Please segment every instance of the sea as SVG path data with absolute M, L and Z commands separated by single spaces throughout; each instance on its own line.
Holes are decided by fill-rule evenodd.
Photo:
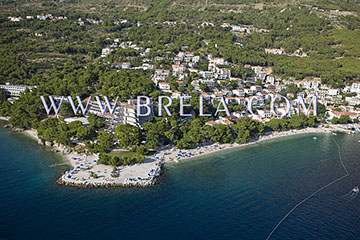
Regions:
M 178 163 L 165 165 L 164 170 L 159 183 L 153 187 L 142 188 L 81 189 L 73 187 L 56 185 L 55 181 L 62 173 L 70 168 L 60 156 L 21 133 L 16 133 L 3 128 L 3 122 L 0 126 L 0 239 L 160 239 L 250 239 L 360 239 L 360 196 L 351 190 L 356 186 L 360 186 L 360 135 L 333 134 L 306 134 L 271 140 Z M 304 201 L 309 196 L 324 186 L 347 174 L 340 160 L 340 156 L 350 175 L 331 185 Z

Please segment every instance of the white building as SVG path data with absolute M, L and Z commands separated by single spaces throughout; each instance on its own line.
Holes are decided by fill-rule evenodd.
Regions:
M 244 97 L 245 95 L 245 93 L 243 89 L 235 89 L 237 90 L 233 90 L 232 93 L 237 96 L 240 97 Z
M 107 112 L 103 115 L 97 101 L 91 101 L 89 107 L 89 113 L 91 113 L 112 121 L 113 127 L 116 127 L 116 125 L 123 124 L 130 124 L 135 126 L 139 126 L 141 124 L 141 120 L 137 115 L 137 109 L 136 105 L 131 104 L 127 103 L 117 103 L 117 105 L 113 115 L 112 115 L 108 112 Z
M 101 57 L 105 57 L 111 53 L 111 49 L 109 48 L 106 48 L 102 49 L 102 52 Z
M 338 89 L 328 89 L 327 94 L 331 96 L 335 96 L 340 94 L 340 90 Z
M 356 82 L 358 83 L 353 83 L 351 86 L 350 91 L 353 92 L 360 93 L 360 82 Z
M 5 85 L 0 85 L 0 89 L 3 89 L 6 94 L 7 95 L 11 97 L 19 97 L 21 93 L 25 92 L 26 89 L 29 89 L 31 91 L 32 88 L 35 88 L 31 86 L 19 85 L 12 85 L 8 83 Z
M 211 79 L 209 78 L 214 78 L 215 77 L 214 72 L 208 71 L 200 71 L 199 74 L 204 78 Z
M 265 52 L 269 54 L 278 54 L 279 55 L 283 54 L 283 50 L 279 49 L 271 48 L 265 48 Z
M 117 62 L 119 63 L 114 63 L 114 64 L 113 66 L 118 69 L 130 69 L 131 67 L 131 66 L 130 62 Z
M 170 89 L 170 84 L 165 82 L 160 82 L 158 85 L 160 90 L 165 91 L 171 90 Z

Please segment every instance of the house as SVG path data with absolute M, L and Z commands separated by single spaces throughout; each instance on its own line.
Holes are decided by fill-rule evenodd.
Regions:
M 141 53 L 139 54 L 144 57 L 148 57 L 150 53 L 150 50 L 152 49 L 148 48 L 146 49 L 145 50 L 145 51 Z
M 103 57 L 103 58 L 110 54 L 112 50 L 109 48 L 105 48 L 101 50 L 103 51 L 102 52 L 101 57 Z
M 264 118 L 270 118 L 274 115 L 273 114 L 270 110 L 257 110 L 258 115 L 259 115 Z
M 356 82 L 357 83 L 353 83 L 351 86 L 350 91 L 353 92 L 360 93 L 360 82 Z
M 345 101 L 349 103 L 349 105 L 353 106 L 355 105 L 359 105 L 360 103 L 360 99 L 356 97 L 345 97 Z
M 154 65 L 149 64 L 145 63 L 143 63 L 141 67 L 143 70 L 153 70 L 154 69 Z
M 320 85 L 320 81 L 305 81 L 302 83 L 302 87 L 305 89 L 311 89 L 315 90 L 319 89 Z
M 262 88 L 262 86 L 258 85 L 254 85 L 256 86 L 252 86 L 249 88 L 255 92 L 261 92 Z
M 172 66 L 173 72 L 176 73 L 174 74 L 183 72 L 187 69 L 186 68 L 184 65 L 174 64 Z
M 213 88 L 215 85 L 215 81 L 211 79 L 200 79 L 199 81 L 204 84 L 206 84 L 209 88 Z
M 201 92 L 200 95 L 201 96 L 205 99 L 203 100 L 210 101 L 211 99 L 211 95 L 209 95 L 209 94 L 205 92 Z
M 232 93 L 237 96 L 241 97 L 245 97 L 245 91 L 242 89 L 235 89 L 237 90 L 233 90 Z
M 225 63 L 225 62 L 224 58 L 214 58 L 213 61 L 215 64 L 220 65 L 224 65 Z
M 9 20 L 13 22 L 19 22 L 24 19 L 21 18 L 23 17 L 13 17 L 11 16 L 7 18 L 9 19 Z
M 154 60 L 157 61 L 162 61 L 166 59 L 165 57 L 161 56 L 158 56 L 154 57 Z
M 221 123 L 226 125 L 230 126 L 234 124 L 232 121 L 228 120 L 225 120 L 221 121 Z
M 269 84 L 266 86 L 269 91 L 275 91 L 276 90 L 276 86 L 273 84 Z
M 179 65 L 181 64 L 182 60 L 182 58 L 178 56 L 176 56 L 173 61 L 174 64 Z
M 165 79 L 164 80 L 171 75 L 171 72 L 169 70 L 163 69 L 156 69 L 155 72 L 155 76 L 161 79 Z
M 236 32 L 249 33 L 250 33 L 250 30 L 247 28 L 239 26 L 232 25 L 231 28 L 232 26 L 232 31 Z
M 265 82 L 271 84 L 275 84 L 276 79 L 275 78 L 274 76 L 267 76 Z
M 179 99 L 182 94 L 178 91 L 176 90 L 174 91 L 172 91 L 172 98 L 175 99 Z
M 240 118 L 244 117 L 248 117 L 248 115 L 247 111 L 237 111 L 239 112 L 234 112 L 232 113 L 235 117 Z
M 165 82 L 160 82 L 159 84 L 158 82 L 159 89 L 163 91 L 164 91 L 170 90 L 170 84 Z
M 340 94 L 340 90 L 338 89 L 328 89 L 327 94 L 331 96 L 335 96 Z
M 238 104 L 242 105 L 246 105 L 247 104 L 247 100 L 243 97 L 235 97 L 235 101 L 236 100 Z
M 214 126 L 215 126 L 219 124 L 215 121 L 209 121 L 205 123 L 205 125 Z
M 283 54 L 283 50 L 274 48 L 265 48 L 265 53 L 271 54 L 275 54 L 279 55 Z
M 214 26 L 214 24 L 210 22 L 204 22 L 201 24 L 202 27 L 207 26 L 211 26 L 209 27 Z
M 194 63 L 198 63 L 200 60 L 200 56 L 194 56 L 192 59 L 193 64 Z
M 332 110 L 328 112 L 329 114 L 329 118 L 330 120 L 335 117 L 338 118 L 340 118 L 342 116 L 349 116 L 351 120 L 357 119 L 359 115 L 354 112 L 343 112 Z
M 113 66 L 114 68 L 119 69 L 130 69 L 131 67 L 131 66 L 130 62 L 117 62 L 119 63 L 114 63 Z
M 244 92 L 249 95 L 254 95 L 256 92 L 253 90 L 249 88 L 245 88 L 247 89 L 244 89 Z
M 215 74 L 214 76 L 214 72 L 208 71 L 200 71 L 199 74 L 204 78 L 211 79 L 209 78 L 214 78 Z
M 227 97 L 226 96 L 225 101 L 227 104 L 230 103 L 237 103 L 236 99 L 234 98 L 236 97 Z

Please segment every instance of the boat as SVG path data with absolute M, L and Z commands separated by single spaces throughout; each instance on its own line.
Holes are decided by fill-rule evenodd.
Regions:
M 318 137 L 313 137 L 314 140 L 318 139 L 316 138 Z
M 359 189 L 356 185 L 356 187 L 354 187 L 352 191 L 356 193 L 360 190 Z
M 332 135 L 337 135 L 337 133 L 332 133 Z

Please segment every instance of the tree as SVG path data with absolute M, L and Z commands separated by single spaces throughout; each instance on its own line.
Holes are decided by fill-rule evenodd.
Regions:
M 4 102 L 8 99 L 7 98 L 5 91 L 2 89 L 0 89 L 0 103 Z
M 125 124 L 123 125 L 119 125 L 116 127 L 116 131 L 115 136 L 118 141 L 118 142 L 123 148 L 127 148 L 131 147 L 135 145 L 139 145 L 142 137 L 140 129 L 137 127 L 129 124 Z
M 98 133 L 98 143 L 101 149 L 103 149 L 103 151 L 105 151 L 109 148 L 113 146 L 114 142 L 113 139 L 113 135 L 107 132 L 103 131 L 102 131 Z
M 251 118 L 240 118 L 233 127 L 234 131 L 236 131 L 237 135 L 237 142 L 241 143 L 245 143 L 257 136 L 260 135 L 264 134 L 265 130 L 265 128 L 264 124 L 250 119 Z
M 21 94 L 20 98 L 13 104 L 11 108 L 11 112 L 9 121 L 11 125 L 15 127 L 22 128 L 28 128 L 32 127 L 34 123 L 39 121 L 43 113 L 41 101 L 39 96 L 34 93 L 36 91 L 31 92 L 28 90 L 26 90 L 25 93 Z
M 332 123 L 335 124 L 345 124 L 350 122 L 351 120 L 350 121 L 350 116 L 348 115 L 341 115 L 340 118 L 335 117 L 332 119 Z
M 136 148 L 136 153 L 142 155 L 143 155 L 147 154 L 147 150 L 145 146 L 143 145 L 141 145 Z
M 231 128 L 229 126 L 221 124 L 215 126 L 215 130 L 213 135 L 211 138 L 211 139 L 213 142 L 217 142 L 221 144 L 226 143 L 230 143 L 233 141 Z
M 105 125 L 101 118 L 93 114 L 89 113 L 87 118 L 90 124 L 90 128 L 99 129 L 105 126 Z

